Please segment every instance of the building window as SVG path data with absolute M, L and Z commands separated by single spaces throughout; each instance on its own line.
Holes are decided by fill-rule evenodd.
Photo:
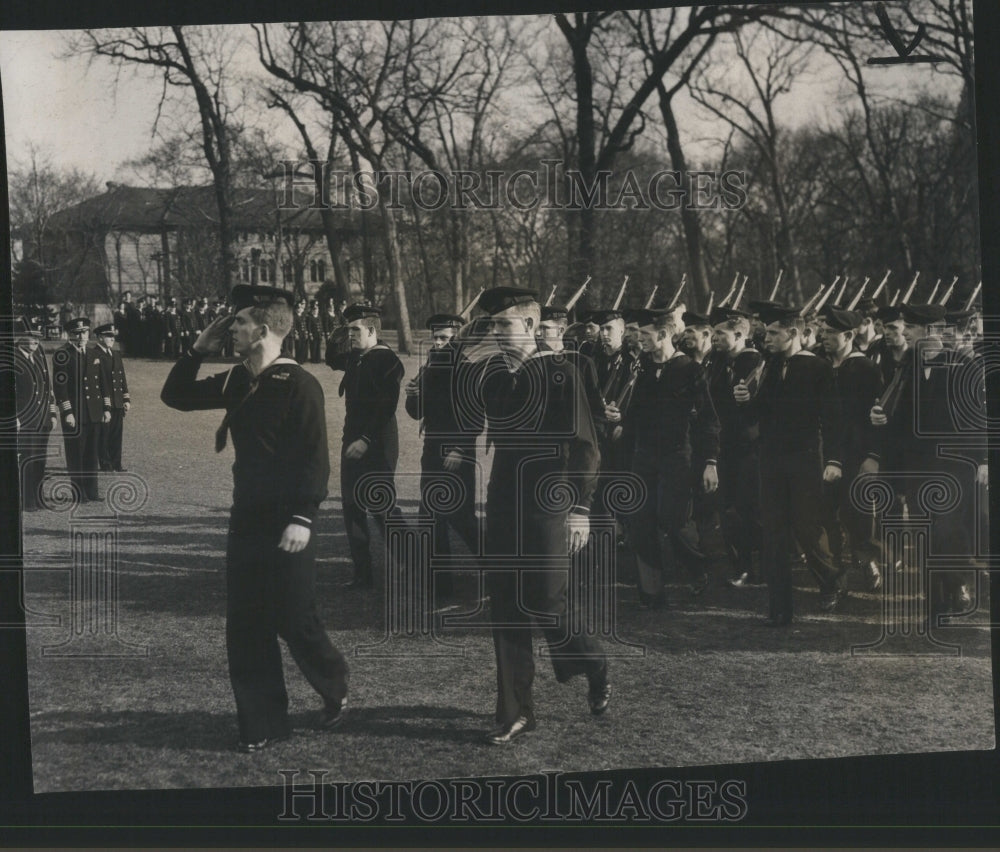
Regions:
M 315 259 L 311 259 L 310 262 L 310 281 L 315 282 L 318 280 L 317 275 L 318 270 L 317 267 L 317 263 Z
M 282 268 L 283 279 L 283 283 L 287 284 L 292 282 L 293 278 L 292 265 L 290 261 L 285 261 Z
M 316 280 L 320 281 L 324 281 L 326 277 L 325 265 L 325 261 L 322 259 L 318 259 L 317 264 L 318 277 Z
M 242 262 L 242 277 L 244 282 L 250 282 L 250 266 L 248 260 L 244 259 Z
M 259 277 L 261 282 L 268 282 L 268 263 L 267 259 L 262 259 L 260 263 L 259 272 Z
M 277 283 L 276 264 L 275 259 L 271 258 L 266 261 L 268 268 L 270 280 Z

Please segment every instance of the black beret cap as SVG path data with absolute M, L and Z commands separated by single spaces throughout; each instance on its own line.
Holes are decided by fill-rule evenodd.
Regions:
M 93 332 L 95 336 L 103 336 L 108 335 L 117 337 L 117 331 L 113 324 L 106 324 L 96 328 Z
M 537 292 L 521 288 L 503 286 L 485 290 L 480 297 L 478 305 L 482 310 L 491 315 L 499 313 L 512 307 L 537 301 Z
M 918 325 L 926 325 L 939 322 L 944 319 L 946 312 L 946 307 L 938 304 L 930 304 L 920 305 L 906 304 L 901 306 L 901 316 L 906 323 Z
M 901 308 L 897 305 L 887 305 L 879 308 L 876 314 L 876 318 L 885 323 L 893 322 L 899 319 L 901 315 Z
M 972 309 L 967 310 L 959 310 L 946 312 L 944 317 L 945 321 L 951 324 L 963 323 L 972 317 L 977 315 L 979 311 Z
M 863 324 L 865 319 L 859 312 L 832 307 L 822 312 L 823 318 L 827 326 L 836 331 L 841 332 L 854 331 Z
M 452 328 L 456 329 L 460 328 L 467 323 L 461 316 L 442 313 L 431 316 L 426 322 L 426 328 L 433 330 L 436 328 Z
M 709 326 L 712 324 L 709 316 L 690 311 L 687 311 L 682 314 L 682 320 L 686 326 Z
M 541 321 L 566 321 L 568 317 L 568 312 L 564 307 L 552 306 L 542 306 L 541 311 Z
M 343 312 L 344 319 L 348 322 L 375 317 L 381 317 L 382 309 L 375 306 L 364 304 L 354 304 L 347 307 Z
M 284 300 L 291 309 L 294 303 L 294 294 L 290 291 L 278 288 L 247 285 L 236 285 L 231 289 L 230 298 L 235 312 L 251 307 L 261 306 Z
M 639 309 L 634 312 L 633 321 L 638 323 L 640 327 L 655 324 L 659 319 L 673 315 L 673 311 L 666 309 Z
M 714 326 L 727 321 L 739 318 L 750 320 L 751 315 L 746 312 L 726 307 L 715 307 L 709 316 L 710 325 Z
M 873 317 L 878 309 L 878 305 L 875 300 L 869 297 L 860 299 L 854 309 L 858 312 L 861 313 L 863 317 Z
M 800 317 L 801 311 L 800 307 L 782 305 L 775 303 L 764 303 L 763 307 L 759 308 L 756 312 L 761 322 L 767 325 L 780 321 L 787 321 Z
M 584 321 L 596 323 L 598 325 L 602 325 L 612 321 L 623 317 L 622 311 L 618 310 L 606 309 L 608 310 L 598 310 L 590 311 Z
M 64 329 L 69 333 L 75 333 L 84 330 L 90 330 L 90 322 L 88 318 L 84 317 L 79 317 L 68 321 L 64 326 Z
M 766 310 L 770 308 L 785 308 L 784 304 L 779 302 L 768 300 L 750 300 L 748 303 L 748 309 L 751 313 L 756 314 L 763 310 Z

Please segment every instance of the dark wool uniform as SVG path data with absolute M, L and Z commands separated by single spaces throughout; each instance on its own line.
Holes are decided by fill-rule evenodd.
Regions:
M 842 477 L 835 482 L 824 484 L 829 500 L 827 529 L 834 565 L 840 565 L 843 549 L 841 529 L 849 535 L 854 563 L 866 563 L 879 558 L 880 550 L 872 535 L 872 518 L 870 510 L 866 512 L 854 505 L 850 497 L 852 483 L 859 474 L 861 465 L 868 457 L 878 462 L 881 457 L 881 440 L 875 427 L 871 424 L 869 413 L 882 391 L 882 375 L 878 365 L 861 353 L 854 351 L 839 366 L 833 368 L 836 395 L 840 408 L 840 459 L 842 466 Z
M 75 484 L 79 495 L 86 500 L 98 500 L 98 483 L 100 427 L 104 412 L 111 409 L 103 383 L 99 357 L 95 346 L 90 345 L 81 351 L 68 341 L 53 354 L 54 393 L 61 418 L 68 469 L 71 481 Z M 75 420 L 75 427 L 69 427 L 65 419 L 72 414 Z
M 751 349 L 744 349 L 731 358 L 720 352 L 713 353 L 707 371 L 709 390 L 720 424 L 720 434 L 717 470 L 719 482 L 716 503 L 720 510 L 720 521 L 726 545 L 734 556 L 737 576 L 753 574 L 752 553 L 761 549 L 759 428 L 755 422 L 748 422 L 742 417 L 732 391 L 738 383 L 746 381 L 763 359 L 761 353 Z
M 193 342 L 197 336 L 195 315 L 193 311 L 190 307 L 185 307 L 178 315 L 179 335 L 181 351 L 186 351 Z
M 370 583 L 372 575 L 370 541 L 365 508 L 358 504 L 355 489 L 361 479 L 369 475 L 380 475 L 382 485 L 391 491 L 393 508 L 391 514 L 396 515 L 394 476 L 398 453 L 398 431 L 396 412 L 404 369 L 397 355 L 385 344 L 379 343 L 364 352 L 352 349 L 342 354 L 327 348 L 326 362 L 332 369 L 345 371 L 338 390 L 345 399 L 346 409 L 341 457 L 341 494 L 346 530 L 354 567 L 354 579 Z M 359 438 L 367 442 L 367 452 L 359 459 L 348 459 L 344 454 L 348 446 Z M 380 513 L 375 515 L 385 532 L 386 513 Z
M 907 349 L 901 366 L 902 380 L 898 402 L 891 411 L 887 410 L 888 422 L 884 428 L 884 467 L 890 472 L 902 472 L 904 476 L 902 488 L 911 515 L 929 515 L 931 526 L 930 553 L 967 559 L 976 553 L 977 545 L 973 533 L 975 517 L 976 464 L 987 464 L 986 434 L 961 423 L 963 416 L 968 417 L 973 399 L 968 394 L 982 379 L 982 364 L 970 361 L 947 349 L 926 360 L 921 349 Z M 958 484 L 957 506 L 946 509 L 922 507 L 921 492 L 937 475 L 954 478 Z M 947 611 L 950 597 L 962 586 L 972 580 L 967 571 L 944 572 L 930 588 L 931 613 Z M 963 403 L 955 402 L 959 389 L 964 389 Z M 951 451 L 939 454 L 946 446 Z
M 126 302 L 125 308 L 126 316 L 125 354 L 130 358 L 144 356 L 142 314 L 136 305 L 131 302 Z
M 829 595 L 837 593 L 840 573 L 833 565 L 823 524 L 823 476 L 824 464 L 837 464 L 839 415 L 830 362 L 803 350 L 788 358 L 773 357 L 769 360 L 756 395 L 741 407 L 742 415 L 760 424 L 760 480 L 763 541 L 762 564 L 770 567 L 768 581 L 771 619 L 785 624 L 793 617 L 790 553 L 796 539 L 805 552 L 808 568 L 818 578 L 821 594 Z
M 307 362 L 309 358 L 309 334 L 306 314 L 296 312 L 294 316 L 294 324 L 293 328 L 294 340 L 294 358 L 301 363 Z
M 628 409 L 640 366 L 638 354 L 630 353 L 624 345 L 610 354 L 601 346 L 594 357 L 597 384 L 602 405 L 599 417 L 595 419 L 601 456 L 601 471 L 605 473 L 624 470 L 626 465 L 621 422 L 612 425 L 605 420 L 603 404 L 616 404 L 623 416 Z M 604 505 L 598 494 L 597 505 Z
M 424 441 L 421 463 L 421 518 L 434 518 L 434 556 L 448 556 L 451 552 L 448 531 L 450 525 L 474 555 L 480 554 L 479 525 L 476 512 L 476 439 L 483 429 L 484 413 L 473 397 L 472 389 L 477 379 L 478 370 L 451 341 L 444 348 L 430 350 L 427 361 L 417 377 L 418 395 L 406 395 L 405 408 L 411 418 L 422 421 Z M 436 511 L 429 506 L 428 495 L 438 488 L 447 493 L 459 489 L 460 497 L 448 511 Z M 458 451 L 463 458 L 457 471 L 446 471 L 444 461 L 451 451 Z M 451 584 L 449 575 L 442 575 L 436 582 L 445 594 L 450 593 Z M 460 481 L 448 483 L 455 476 Z
M 718 459 L 719 423 L 701 366 L 684 354 L 678 353 L 663 363 L 644 359 L 624 426 L 624 438 L 631 448 L 632 469 L 645 483 L 646 499 L 630 521 L 630 539 L 637 557 L 640 599 L 655 605 L 662 603 L 664 574 L 677 559 L 692 573 L 701 572 L 695 556 L 696 548 L 685 531 L 691 516 L 691 485 L 693 472 Z
M 309 360 L 313 363 L 320 363 L 323 337 L 321 319 L 318 313 L 310 313 L 305 318 L 306 333 L 308 342 Z
M 270 365 L 254 380 L 244 363 L 206 379 L 196 379 L 202 357 L 190 351 L 173 366 L 160 397 L 170 407 L 184 411 L 225 408 L 227 414 L 220 433 L 231 432 L 235 451 L 233 503 L 229 525 L 226 568 L 227 608 L 226 638 L 230 677 L 236 701 L 241 742 L 250 743 L 284 737 L 291 732 L 278 636 L 284 639 L 299 668 L 328 706 L 339 706 L 347 691 L 347 664 L 342 654 L 329 642 L 315 604 L 315 531 L 302 551 L 292 554 L 278 548 L 284 529 L 291 523 L 311 528 L 327 491 L 329 464 L 323 393 L 318 381 L 295 364 L 283 361 Z
M 489 439 L 495 448 L 486 502 L 486 549 L 487 577 L 497 666 L 496 723 L 508 726 L 521 717 L 534 721 L 532 690 L 534 663 L 532 648 L 532 616 L 555 619 L 553 626 L 542 626 L 557 680 L 563 683 L 578 674 L 585 674 L 593 685 L 607 668 L 601 647 L 592 637 L 571 631 L 567 608 L 567 589 L 570 564 L 567 543 L 568 501 L 561 501 L 561 488 L 568 482 L 574 494 L 573 511 L 587 513 L 592 500 L 599 461 L 595 430 L 577 369 L 568 360 L 548 351 L 535 353 L 514 370 L 486 369 L 483 376 Z
M 13 345 L 12 350 L 15 379 L 15 396 L 18 425 L 17 442 L 21 468 L 21 493 L 23 510 L 30 511 L 39 508 L 38 493 L 45 471 L 49 434 L 52 429 L 52 418 L 56 417 L 56 405 L 46 358 L 40 345 L 32 353 Z
M 125 414 L 124 405 L 131 402 L 121 353 L 115 349 L 108 350 L 98 343 L 95 347 L 101 363 L 102 384 L 107 396 L 105 401 L 110 405 L 111 421 L 100 425 L 99 460 L 100 469 L 104 471 L 123 471 L 122 460 L 123 428 Z
M 168 357 L 176 357 L 181 353 L 180 330 L 181 332 L 180 319 L 174 308 L 170 308 L 161 315 L 163 338 L 164 354 Z

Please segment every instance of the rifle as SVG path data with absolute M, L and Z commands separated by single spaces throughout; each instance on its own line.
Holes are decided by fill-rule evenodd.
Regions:
M 468 320 L 474 307 L 477 305 L 480 298 L 486 287 L 481 287 L 477 293 L 462 310 L 459 315 L 464 319 Z
M 545 303 L 545 307 L 550 307 L 554 300 L 557 290 L 558 286 L 557 284 L 553 284 L 551 291 Z
M 871 298 L 876 299 L 880 294 L 885 287 L 891 273 L 891 270 L 887 270 L 887 271 L 880 283 L 872 294 Z
M 735 292 L 739 279 L 739 273 L 737 272 L 734 278 L 734 280 L 729 290 L 724 297 L 719 303 L 719 307 L 725 307 L 729 302 Z
M 845 276 L 839 292 L 833 303 L 834 306 L 839 306 L 844 295 L 845 295 L 847 284 L 848 284 L 849 276 Z
M 891 306 L 896 306 L 900 295 L 900 291 L 901 290 L 897 289 L 894 295 L 889 304 Z
M 773 301 L 775 300 L 783 273 L 783 269 L 784 268 L 780 269 L 777 277 L 771 292 L 768 298 L 769 301 Z
M 739 290 L 733 301 L 732 307 L 734 310 L 738 310 L 741 301 L 743 297 L 745 291 L 745 287 L 748 279 L 748 275 L 744 275 L 743 281 Z
M 839 274 L 824 294 L 815 304 L 811 309 L 817 312 L 822 309 L 822 308 L 832 294 L 840 279 Z M 802 312 L 802 316 L 804 316 L 806 312 Z
M 976 298 L 979 294 L 982 288 L 982 281 L 980 280 L 969 297 L 965 305 L 964 310 L 967 311 L 971 309 L 974 302 Z
M 582 296 L 592 278 L 588 275 L 585 281 L 578 289 L 567 303 L 566 306 L 566 310 L 569 311 L 573 308 L 576 303 Z
M 956 275 L 948 288 L 943 295 L 939 303 L 942 306 L 946 305 L 951 297 L 958 279 Z
M 817 291 L 803 306 L 800 312 L 800 316 L 803 316 L 808 313 L 812 306 L 824 292 L 825 288 L 822 284 Z
M 706 311 L 706 313 L 710 315 L 712 311 L 714 303 L 714 291 L 710 290 L 710 295 L 708 305 Z
M 903 305 L 907 304 L 915 289 L 920 273 L 921 272 L 917 271 L 912 282 L 906 292 L 901 299 L 899 304 Z
M 933 289 L 927 301 L 928 304 L 933 304 L 935 298 L 938 292 L 941 281 L 940 277 L 935 284 Z
M 658 289 L 658 285 L 654 285 L 653 289 L 644 305 L 644 309 L 649 310 L 653 303 L 656 294 Z
M 617 311 L 623 299 L 627 286 L 629 276 L 625 275 L 623 283 L 613 304 L 612 310 Z
M 686 285 L 686 272 L 682 276 L 680 283 L 675 293 L 673 298 L 667 307 L 668 310 L 673 309 L 677 303 Z
M 848 304 L 847 309 L 853 311 L 862 297 L 870 278 L 866 277 L 861 287 L 857 293 Z

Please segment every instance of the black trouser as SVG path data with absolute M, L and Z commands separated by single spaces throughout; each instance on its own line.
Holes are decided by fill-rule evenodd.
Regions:
M 881 550 L 873 535 L 873 511 L 871 507 L 863 507 L 856 505 L 852 496 L 852 486 L 860 471 L 861 462 L 853 458 L 844 461 L 842 478 L 832 483 L 824 483 L 826 526 L 833 563 L 840 566 L 844 546 L 844 532 L 849 541 L 854 563 L 866 563 L 880 558 Z
M 443 465 L 447 449 L 454 446 L 453 442 L 444 442 L 425 437 L 421 466 L 421 499 L 419 513 L 422 519 L 433 519 L 434 525 L 432 557 L 451 555 L 448 527 L 453 528 L 473 555 L 479 555 L 479 525 L 476 513 L 476 469 L 474 453 L 466 455 L 456 471 L 447 471 Z M 444 594 L 450 594 L 453 588 L 451 574 L 442 572 L 434 578 L 436 586 Z
M 662 453 L 641 448 L 636 449 L 632 462 L 634 471 L 645 483 L 646 498 L 641 507 L 631 516 L 629 536 L 636 555 L 640 592 L 645 596 L 658 597 L 663 593 L 664 574 L 678 561 L 693 573 L 701 567 L 693 557 L 697 551 L 696 542 L 692 541 L 691 508 L 691 470 L 689 457 L 684 452 Z
M 226 576 L 227 598 L 226 641 L 230 676 L 237 708 L 240 740 L 247 743 L 289 735 L 288 704 L 278 637 L 283 638 L 300 670 L 327 705 L 337 705 L 346 696 L 348 669 L 344 656 L 331 644 L 317 611 L 315 591 L 315 533 L 304 550 L 292 555 L 277 548 L 286 522 L 255 511 L 243 522 L 231 519 L 228 538 Z
M 321 340 L 318 336 L 310 339 L 309 344 L 310 361 L 313 363 L 321 363 Z
M 84 499 L 99 500 L 97 473 L 99 469 L 99 456 L 100 424 L 78 417 L 76 426 L 70 430 L 63 421 L 63 435 L 69 476 L 79 496 Z
M 566 515 L 562 513 L 521 520 L 526 525 L 521 536 L 521 553 L 550 557 L 566 565 L 564 569 L 540 562 L 534 567 L 530 556 L 521 556 L 507 569 L 486 571 L 486 586 L 490 596 L 491 619 L 497 669 L 497 698 L 495 718 L 499 725 L 509 725 L 521 716 L 534 719 L 532 688 L 535 669 L 532 644 L 533 618 L 555 618 L 555 624 L 540 627 L 548 644 L 556 680 L 561 683 L 580 673 L 591 679 L 598 678 L 606 669 L 606 659 L 599 643 L 587 633 L 571 633 L 567 604 L 569 561 L 566 546 Z M 517 554 L 517 521 L 511 505 L 506 512 L 488 513 L 486 538 L 487 568 L 491 557 Z
M 110 422 L 100 424 L 99 430 L 100 434 L 99 443 L 99 466 L 102 471 L 114 471 L 122 469 L 123 425 L 125 414 L 123 409 L 112 409 Z
M 763 541 L 762 565 L 767 566 L 771 618 L 793 616 L 791 566 L 789 555 L 795 539 L 805 552 L 808 567 L 818 580 L 821 594 L 830 594 L 837 591 L 841 573 L 833 565 L 823 524 L 822 462 L 817 452 L 772 452 L 762 449 L 760 461 L 761 505 Z
M 400 517 L 400 512 L 397 506 L 394 480 L 395 454 L 390 452 L 388 459 L 385 450 L 377 445 L 371 445 L 362 458 L 350 460 L 344 456 L 345 443 L 341 455 L 341 493 L 345 527 L 354 568 L 354 579 L 372 579 L 372 569 L 369 532 L 367 518 L 370 509 L 385 505 L 385 511 L 370 511 L 380 525 L 384 541 L 388 517 Z
M 40 507 L 39 490 L 45 472 L 49 430 L 40 426 L 23 428 L 18 437 L 17 442 L 20 458 L 22 507 L 26 510 L 32 510 Z M 38 431 L 28 431 L 33 428 Z
M 758 448 L 754 445 L 747 447 L 726 449 L 720 452 L 717 468 L 719 483 L 717 494 L 722 531 L 727 546 L 735 555 L 735 569 L 737 576 L 746 573 L 752 573 L 752 554 L 755 550 L 759 552 L 761 547 L 760 481 L 760 462 Z

